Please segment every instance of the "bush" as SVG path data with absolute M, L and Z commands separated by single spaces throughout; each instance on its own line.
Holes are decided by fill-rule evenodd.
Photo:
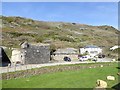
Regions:
M 14 37 L 18 37 L 22 35 L 22 33 L 14 32 L 9 32 L 9 34 L 10 34 Z
M 14 22 L 14 18 L 12 17 L 6 17 L 8 18 L 3 18 L 3 20 L 5 20 L 9 23 Z
M 111 52 L 119 54 L 120 52 L 120 48 L 118 48 L 114 50 Z
M 120 58 L 118 58 L 118 61 L 120 61 Z
M 70 37 L 61 36 L 63 37 L 58 37 L 58 39 L 62 41 L 75 42 L 73 38 L 68 38 Z
M 56 50 L 56 46 L 53 44 L 51 44 L 50 47 L 50 54 L 53 55 L 53 54 Z
M 53 36 L 58 35 L 56 32 L 52 31 L 50 32 L 49 32 L 43 35 L 45 37 L 55 37 Z
M 13 37 L 26 36 L 35 37 L 37 35 L 35 34 L 25 33 L 13 32 L 6 32 L 12 35 Z
M 44 38 L 39 36 L 40 37 L 36 37 L 35 40 L 35 42 L 39 43 L 44 41 Z

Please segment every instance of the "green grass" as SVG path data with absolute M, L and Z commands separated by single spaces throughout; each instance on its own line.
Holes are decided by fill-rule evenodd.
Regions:
M 118 78 L 117 74 L 118 70 L 116 67 L 117 67 L 117 64 L 113 64 L 112 66 L 97 68 L 93 68 L 85 69 L 74 71 L 68 71 L 53 73 L 38 75 L 33 76 L 25 78 L 14 79 L 8 80 L 3 80 L 3 84 L 2 82 L 3 88 L 94 88 L 96 85 L 96 81 L 97 79 L 101 79 L 107 81 L 108 85 L 109 89 L 110 88 L 118 83 Z M 106 76 L 108 76 L 109 75 L 114 75 L 116 79 L 115 81 L 110 81 L 106 80 Z

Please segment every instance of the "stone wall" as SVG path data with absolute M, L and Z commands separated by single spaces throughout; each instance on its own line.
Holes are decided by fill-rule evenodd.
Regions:
M 3 73 L 2 76 L 3 81 L 4 80 L 8 79 L 6 80 L 11 79 L 22 78 L 23 76 L 23 78 L 26 77 L 32 76 L 35 75 L 39 75 L 47 73 L 64 72 L 62 71 L 73 71 L 85 69 L 92 68 L 90 69 L 95 68 L 102 67 L 100 68 L 105 67 L 111 66 L 114 64 L 110 63 L 112 64 L 99 64 L 93 65 L 95 64 L 91 65 L 77 65 L 65 66 L 61 66 L 47 67 L 39 68 L 35 69 L 31 69 L 20 71 L 19 71 L 12 73 Z
M 24 64 L 35 64 L 48 63 L 50 60 L 50 54 L 49 45 L 29 45 L 28 47 L 23 49 L 23 50 L 25 54 L 23 56 L 25 60 L 24 59 Z

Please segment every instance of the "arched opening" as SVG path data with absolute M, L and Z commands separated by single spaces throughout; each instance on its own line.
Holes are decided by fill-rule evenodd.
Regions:
M 2 47 L 0 47 L 0 66 L 9 66 L 7 65 L 11 63 L 10 60 Z

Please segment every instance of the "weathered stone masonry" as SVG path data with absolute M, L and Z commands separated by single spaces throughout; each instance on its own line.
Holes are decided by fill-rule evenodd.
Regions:
M 37 64 L 48 63 L 50 60 L 50 45 L 48 44 L 37 43 L 35 44 L 30 44 L 26 42 L 22 44 L 20 49 L 13 49 L 11 59 L 11 61 L 13 65 L 16 64 L 20 63 L 21 64 Z
M 25 64 L 35 64 L 48 63 L 50 60 L 50 54 L 49 45 L 42 45 L 38 44 L 34 45 L 30 44 L 29 45 L 28 47 L 23 49 L 24 65 Z

